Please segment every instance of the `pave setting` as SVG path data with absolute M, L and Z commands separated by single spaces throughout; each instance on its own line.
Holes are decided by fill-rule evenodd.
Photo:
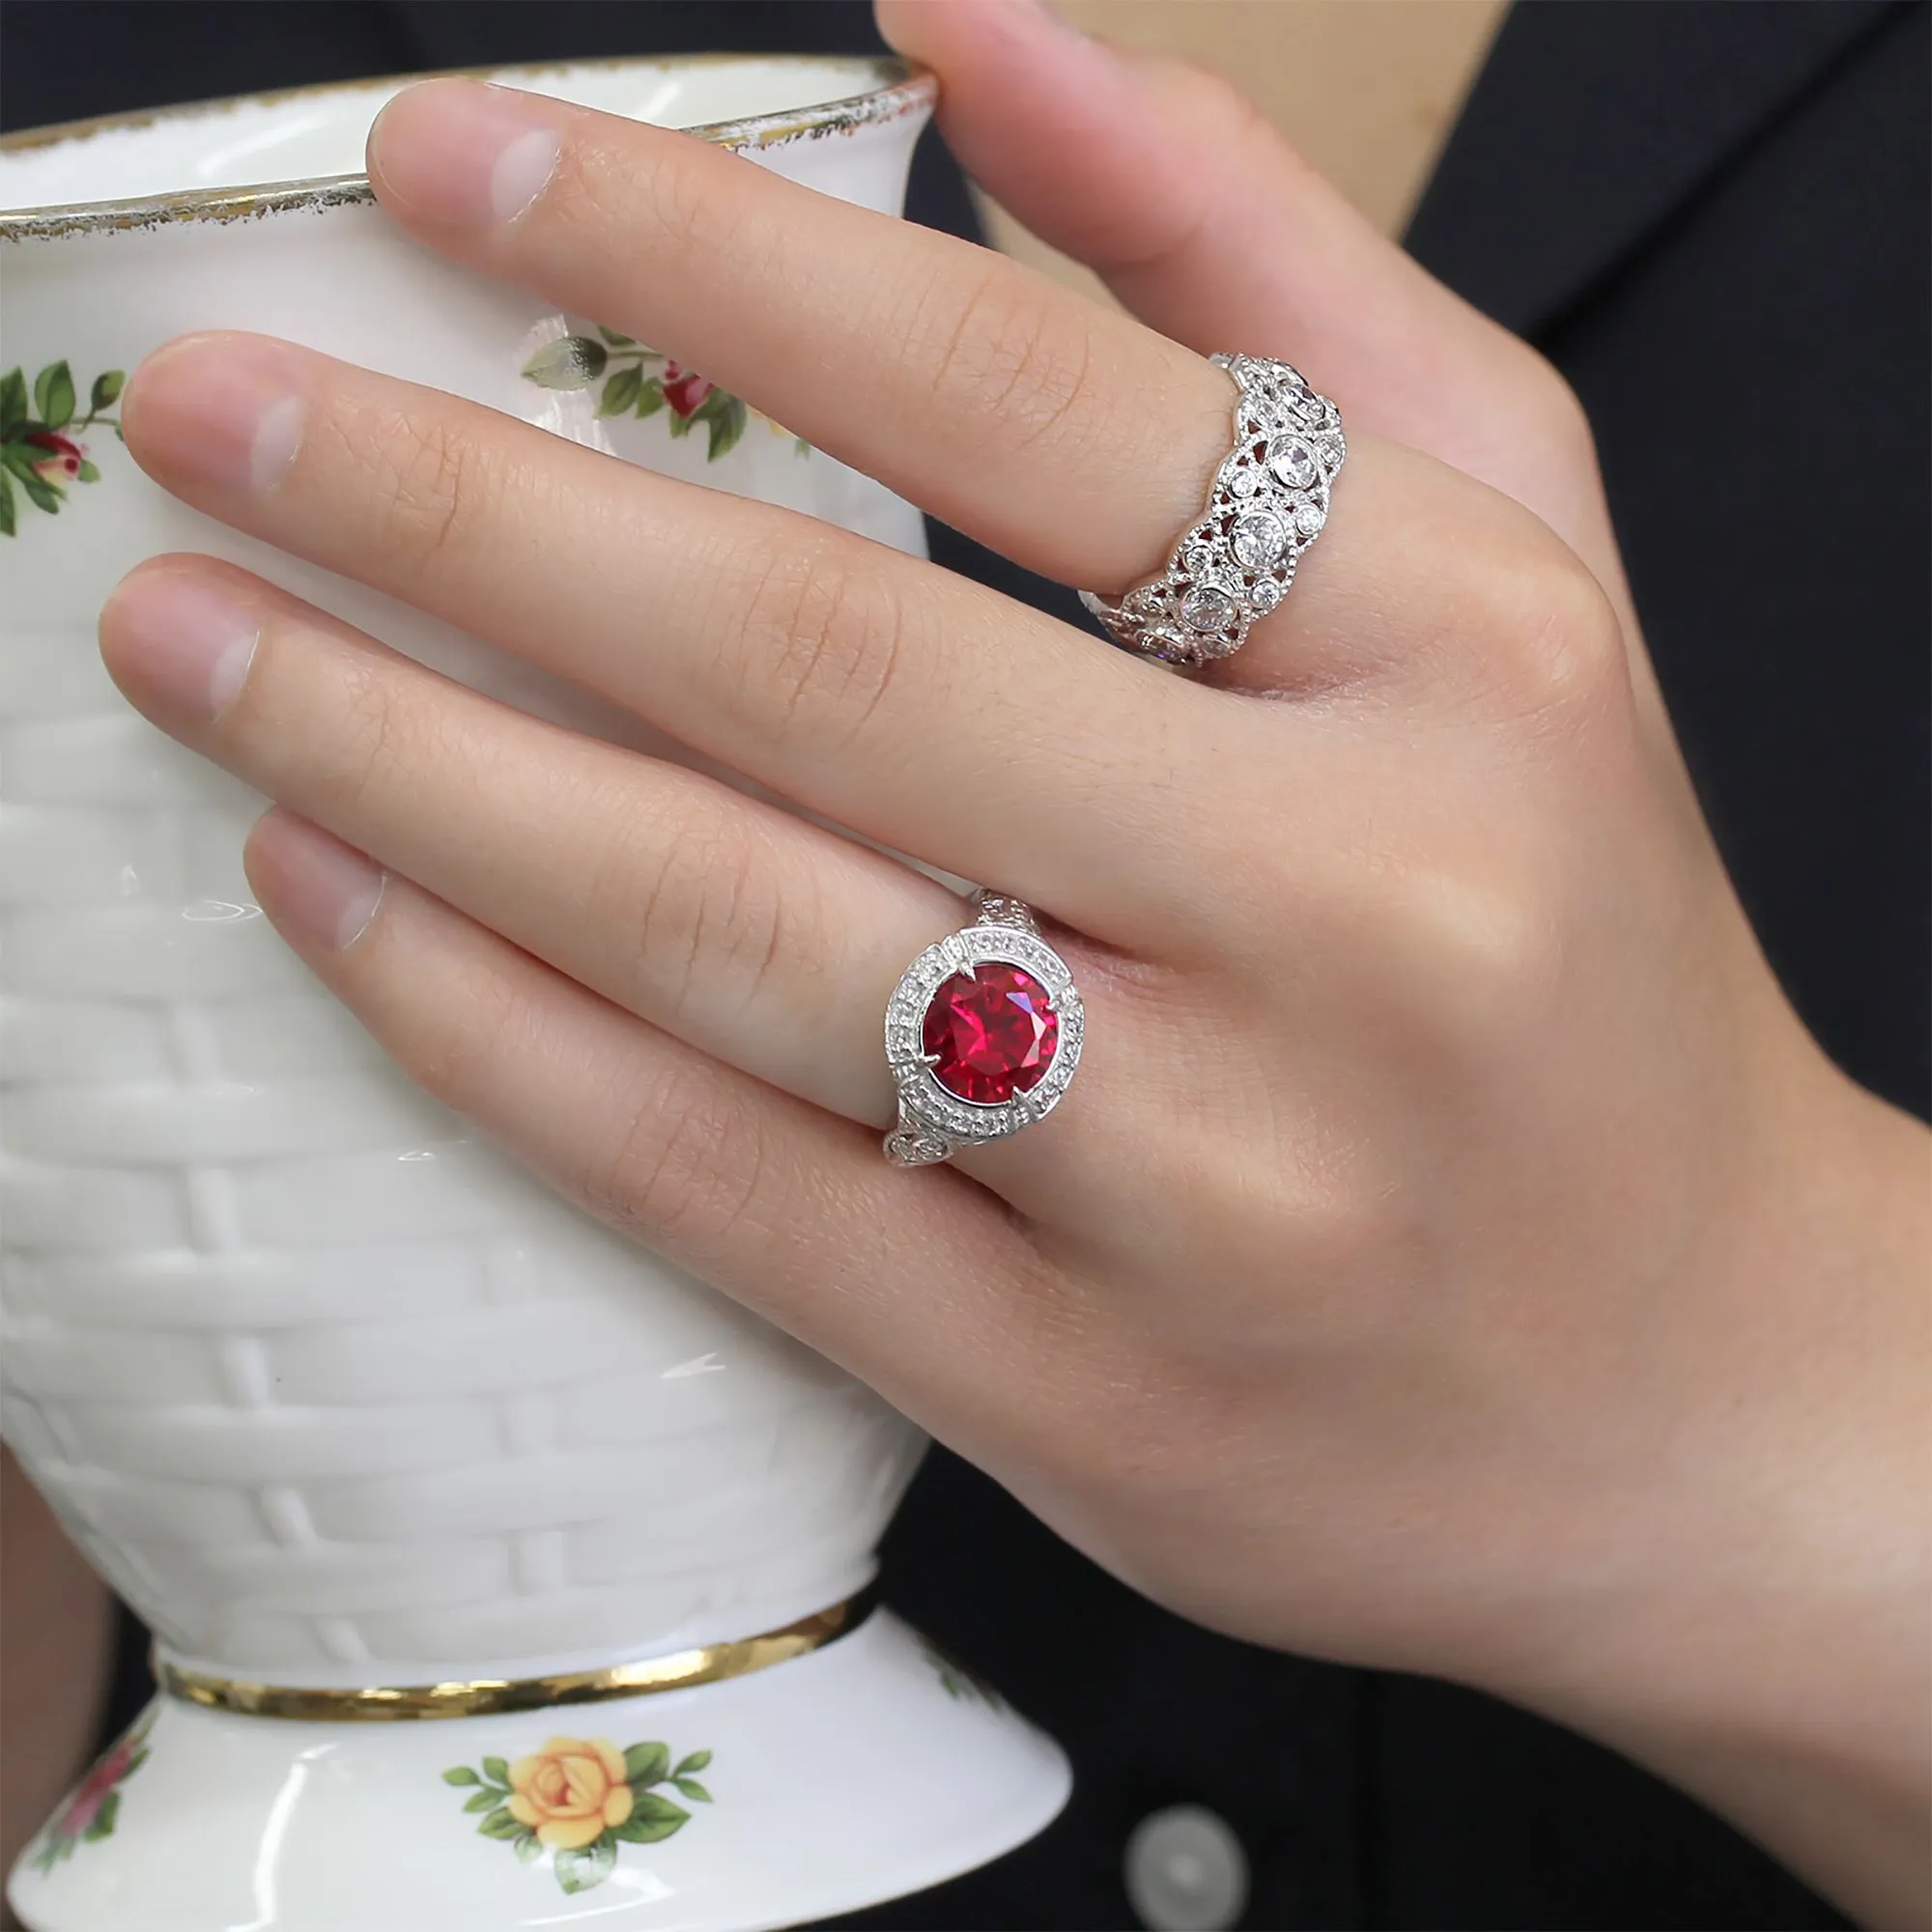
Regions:
M 1204 513 L 1176 542 L 1166 570 L 1115 602 L 1083 590 L 1081 601 L 1123 649 L 1182 668 L 1192 668 L 1238 650 L 1253 622 L 1278 606 L 1292 582 L 1299 556 L 1325 527 L 1332 488 L 1347 454 L 1340 414 L 1332 401 L 1313 390 L 1290 364 L 1265 358 L 1217 355 L 1211 359 L 1235 378 L 1233 447 L 1218 469 Z
M 923 952 L 902 977 L 888 1005 L 885 1027 L 887 1057 L 897 1091 L 899 1123 L 885 1136 L 885 1152 L 896 1165 L 917 1166 L 946 1159 L 959 1149 L 1005 1137 L 1046 1116 L 1064 1094 L 1078 1064 L 1084 1034 L 1084 1009 L 1065 964 L 1039 934 L 1019 901 L 982 894 L 976 924 L 949 935 Z

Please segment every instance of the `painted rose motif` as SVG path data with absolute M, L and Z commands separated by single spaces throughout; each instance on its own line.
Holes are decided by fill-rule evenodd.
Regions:
M 67 484 L 77 479 L 87 460 L 85 446 L 58 432 L 49 430 L 30 434 L 25 440 L 29 445 L 51 452 L 34 466 L 43 481 L 63 490 Z
M 29 1862 L 43 1874 L 73 1854 L 78 1844 L 97 1841 L 112 1834 L 121 1802 L 121 1786 L 149 1756 L 145 1742 L 153 1718 L 152 1709 L 93 1765 L 48 1824 Z
M 543 387 L 561 391 L 583 390 L 601 383 L 596 410 L 598 418 L 632 416 L 642 419 L 664 412 L 670 437 L 678 440 L 701 424 L 707 435 L 706 462 L 717 461 L 739 443 L 753 413 L 741 399 L 723 389 L 696 371 L 627 336 L 599 327 L 595 335 L 569 333 L 541 347 L 523 364 L 522 376 Z M 793 439 L 798 454 L 809 455 L 811 447 L 802 439 Z M 761 418 L 776 435 L 788 434 L 767 418 Z
M 621 1750 L 609 1739 L 555 1736 L 536 1751 L 511 1762 L 496 1756 L 483 1758 L 479 1769 L 459 1765 L 442 1774 L 446 1784 L 475 1787 L 464 1809 L 484 1814 L 476 1830 L 483 1836 L 506 1840 L 521 1861 L 531 1863 L 550 1851 L 559 1885 L 569 1894 L 602 1884 L 615 1865 L 621 1843 L 653 1843 L 676 1833 L 691 1817 L 690 1811 L 653 1787 L 668 1784 L 689 1801 L 709 1804 L 711 1795 L 696 1775 L 710 1763 L 710 1750 L 691 1752 L 673 1767 L 668 1747 L 660 1743 L 638 1744 Z
M 714 384 L 695 371 L 687 370 L 673 360 L 667 358 L 661 381 L 667 404 L 680 416 L 690 418 L 714 391 Z
M 608 1828 L 624 1824 L 635 1804 L 623 1757 L 608 1741 L 552 1738 L 540 1752 L 514 1761 L 508 1769 L 512 1795 L 506 1807 L 517 1821 L 533 1831 L 540 1844 L 562 1850 L 582 1849 Z
M 125 383 L 124 371 L 111 370 L 94 380 L 87 414 L 76 418 L 76 392 L 69 363 L 63 359 L 41 368 L 29 392 L 23 368 L 17 366 L 0 377 L 0 536 L 17 534 L 16 486 L 33 506 L 48 514 L 57 514 L 72 484 L 97 482 L 101 474 L 76 432 L 103 421 L 119 436 L 120 424 L 109 412 Z

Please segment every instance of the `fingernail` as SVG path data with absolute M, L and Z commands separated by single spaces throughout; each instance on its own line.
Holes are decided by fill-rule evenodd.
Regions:
M 434 225 L 476 229 L 513 222 L 536 200 L 554 171 L 562 148 L 554 103 L 540 104 L 544 98 L 473 80 L 446 79 L 416 84 L 391 100 L 377 118 L 368 142 L 371 172 L 410 216 Z
M 101 612 L 100 638 L 115 664 L 127 668 L 171 711 L 197 722 L 213 722 L 228 709 L 242 688 L 259 640 L 260 627 L 254 615 L 193 575 L 182 570 L 140 570 L 115 587 Z
M 276 809 L 260 820 L 248 842 L 247 874 L 270 919 L 287 936 L 314 950 L 338 952 L 354 945 L 372 924 L 383 895 L 386 875 L 370 858 L 307 821 Z
M 278 487 L 297 454 L 302 432 L 301 352 L 270 338 L 223 335 L 166 345 L 139 364 L 127 388 L 122 416 L 140 454 L 156 456 L 165 472 L 206 482 L 218 488 L 267 494 Z

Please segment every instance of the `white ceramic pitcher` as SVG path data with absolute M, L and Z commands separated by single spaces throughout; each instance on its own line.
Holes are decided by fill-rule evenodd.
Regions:
M 578 1922 L 704 1932 L 800 1922 L 932 1884 L 1031 1835 L 1065 1800 L 1065 1762 L 1050 1743 L 866 1597 L 875 1542 L 923 1447 L 913 1427 L 847 1376 L 557 1201 L 410 1086 L 283 947 L 252 903 L 238 853 L 262 802 L 150 727 L 102 672 L 94 623 L 111 585 L 141 557 L 182 548 L 230 556 L 422 659 L 532 711 L 652 750 L 644 728 L 447 626 L 203 519 L 143 477 L 114 429 L 124 373 L 169 336 L 205 326 L 258 329 L 471 398 L 650 468 L 800 508 L 913 551 L 923 541 L 912 508 L 643 346 L 446 263 L 394 229 L 359 173 L 366 128 L 400 79 L 216 102 L 11 136 L 0 155 L 0 1184 L 5 1184 L 0 1371 L 7 1438 L 97 1566 L 156 1631 L 166 1693 L 69 1799 L 15 1869 L 10 1894 L 35 1932 L 495 1932 Z M 702 133 L 813 187 L 895 213 L 931 81 L 886 61 L 613 61 L 496 72 L 494 78 Z

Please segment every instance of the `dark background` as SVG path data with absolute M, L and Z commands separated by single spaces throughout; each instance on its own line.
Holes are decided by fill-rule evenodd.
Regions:
M 1423 262 L 1555 358 L 1590 408 L 1640 611 L 1707 811 L 1771 958 L 1806 1022 L 1854 1076 L 1923 1116 L 1928 1089 L 1928 883 L 1932 436 L 1928 429 L 1928 15 L 1924 6 L 1828 0 L 1727 4 L 1520 5 L 1505 26 L 1408 238 Z M 978 1473 L 938 1452 L 924 1468 L 884 1551 L 888 1596 L 1068 1745 L 1079 1778 L 1069 1810 L 1036 1842 L 982 1872 L 848 1922 L 875 1926 L 1113 1928 L 1133 1922 L 1121 1881 L 1122 1846 L 1140 1817 L 1170 1803 L 1208 1804 L 1238 1831 L 1255 1868 L 1246 1926 L 1823 1927 L 1845 1921 L 1721 1824 L 1662 1784 L 1565 1731 L 1457 1688 L 1291 1659 L 1205 1634 L 1145 1604 L 1059 1542 Z M 421 68 L 632 51 L 876 49 L 867 9 L 849 0 L 691 5 L 534 0 L 252 0 L 252 4 L 14 0 L 0 9 L 0 126 L 10 128 L 192 98 Z M 972 234 L 971 206 L 936 139 L 915 171 L 914 218 Z M 935 526 L 934 554 L 1062 612 L 1071 601 Z M 128 1634 L 115 1719 L 145 1691 L 138 1641 Z

